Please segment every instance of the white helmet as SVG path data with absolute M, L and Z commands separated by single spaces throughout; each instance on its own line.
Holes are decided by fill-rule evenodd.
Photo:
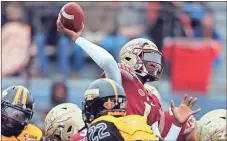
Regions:
M 197 123 L 198 136 L 198 140 L 207 141 L 226 141 L 227 134 L 226 127 L 227 129 L 226 117 L 227 111 L 224 109 L 218 109 L 209 112 L 202 117 Z
M 155 44 L 149 40 L 142 38 L 136 38 L 138 39 L 134 39 L 125 44 L 120 51 L 120 62 L 129 66 L 135 70 L 137 74 L 143 77 L 148 76 L 146 81 L 158 81 L 163 71 L 162 59 L 162 55 Z
M 77 133 L 78 133 L 78 131 L 85 127 L 85 124 L 82 117 L 82 112 L 80 108 L 76 105 L 71 103 L 65 103 L 58 105 L 51 109 L 47 115 L 45 119 L 44 128 L 44 135 L 47 141 L 48 140 L 52 140 L 57 138 L 63 140 L 70 140 L 71 136 Z
M 162 99 L 160 94 L 157 89 L 153 86 L 148 84 L 144 84 L 144 87 L 148 90 L 152 92 L 152 94 L 154 94 L 159 100 L 161 104 L 162 100 Z

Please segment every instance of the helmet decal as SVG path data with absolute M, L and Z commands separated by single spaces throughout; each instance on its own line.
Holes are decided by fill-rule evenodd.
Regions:
M 4 98 L 8 93 L 5 89 L 2 93 L 2 98 Z
M 226 116 L 226 109 L 217 109 L 209 112 L 202 116 L 198 122 L 197 123 L 198 136 L 198 140 L 208 141 L 215 140 L 219 141 L 226 140 L 227 136 Z
M 99 89 L 89 89 L 85 91 L 85 100 L 92 100 L 99 96 Z
M 14 105 L 15 103 L 15 105 L 20 103 L 20 98 L 22 89 L 23 88 L 19 87 L 14 98 L 13 103 Z
M 51 109 L 49 113 L 47 115 L 45 119 L 44 130 L 44 134 L 45 138 L 50 139 L 54 138 L 57 136 L 59 136 L 61 140 L 70 140 L 71 136 L 78 132 L 81 129 L 85 127 L 85 124 L 83 120 L 82 113 L 81 109 L 76 105 L 71 103 L 64 103 L 59 105 L 58 105 Z

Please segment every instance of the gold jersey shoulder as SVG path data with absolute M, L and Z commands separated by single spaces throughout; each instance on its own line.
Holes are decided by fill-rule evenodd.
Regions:
M 137 115 L 129 115 L 127 116 L 118 118 L 111 116 L 104 116 L 100 117 L 93 121 L 93 123 L 100 121 L 106 121 L 114 123 L 117 128 L 124 139 L 125 140 L 141 140 L 146 141 L 150 140 L 154 141 L 159 140 L 159 137 L 156 136 L 149 125 L 147 125 L 147 121 L 145 117 Z
M 14 136 L 8 137 L 2 136 L 2 141 L 19 141 L 17 140 L 22 141 L 34 141 L 41 140 L 42 136 L 42 131 L 37 127 L 35 125 L 29 124 L 21 133 L 21 134 L 16 137 Z

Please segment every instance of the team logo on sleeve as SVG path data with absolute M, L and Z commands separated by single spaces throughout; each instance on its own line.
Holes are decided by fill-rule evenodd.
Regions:
M 144 96 L 145 96 L 145 92 L 141 89 L 138 90 L 139 95 Z

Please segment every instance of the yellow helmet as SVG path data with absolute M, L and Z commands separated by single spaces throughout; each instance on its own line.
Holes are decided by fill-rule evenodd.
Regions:
M 2 92 L 1 107 L 1 128 L 3 132 L 1 133 L 9 135 L 18 134 L 22 132 L 30 122 L 32 119 L 34 111 L 34 98 L 32 94 L 30 93 L 28 89 L 23 86 L 19 85 L 15 85 L 17 86 L 13 86 L 9 87 Z
M 226 117 L 227 111 L 224 109 L 218 109 L 209 112 L 202 117 L 197 123 L 198 136 L 198 140 L 207 141 L 226 141 L 227 137 L 226 139 L 227 134 L 226 127 L 227 129 Z
M 163 71 L 162 59 L 162 55 L 160 51 L 159 51 L 157 47 L 154 43 L 147 39 L 141 38 L 136 38 L 138 39 L 134 39 L 125 44 L 120 51 L 120 63 L 126 64 L 127 65 L 134 69 L 137 74 L 143 77 L 146 77 L 146 81 L 158 81 Z
M 71 136 L 75 134 L 80 130 L 85 127 L 85 124 L 82 117 L 82 112 L 80 108 L 76 105 L 71 103 L 65 103 L 58 105 L 51 109 L 47 115 L 45 119 L 44 128 L 44 135 L 47 141 L 48 140 L 52 140 L 55 138 L 57 138 L 63 140 L 70 140 Z

